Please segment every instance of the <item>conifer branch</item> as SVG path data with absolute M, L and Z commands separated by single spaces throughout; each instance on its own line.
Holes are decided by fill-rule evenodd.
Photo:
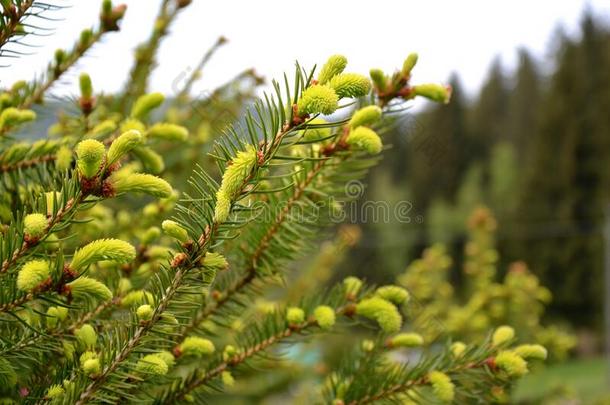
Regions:
M 30 347 L 38 343 L 43 339 L 58 339 L 63 337 L 67 334 L 65 331 L 72 333 L 77 329 L 81 327 L 86 323 L 94 319 L 104 311 L 111 307 L 120 303 L 121 296 L 116 296 L 110 300 L 100 303 L 97 307 L 90 311 L 84 313 L 80 316 L 64 330 L 53 331 L 49 334 L 38 333 L 35 335 L 24 341 L 18 342 L 12 346 L 6 347 L 0 350 L 0 355 L 8 354 L 14 352 Z
M 18 249 L 14 250 L 10 257 L 4 260 L 0 269 L 0 274 L 5 273 L 22 258 L 34 247 L 42 240 L 52 233 L 55 226 L 59 224 L 66 216 L 71 215 L 84 200 L 84 194 L 80 194 L 75 197 L 68 200 L 56 213 L 50 220 L 42 235 L 34 240 L 24 240 L 20 247 Z
M 184 396 L 189 393 L 221 375 L 225 371 L 238 366 L 251 358 L 288 338 L 296 334 L 301 334 L 309 328 L 320 325 L 315 318 L 311 318 L 300 324 L 292 324 L 288 327 L 247 348 L 242 349 L 238 354 L 219 364 L 213 368 L 203 373 L 198 377 L 188 382 L 169 397 L 164 399 L 163 403 L 170 404 L 177 399 L 184 399 Z M 334 311 L 336 315 L 345 315 L 353 312 L 353 306 L 350 304 L 338 308 Z
M 387 399 L 398 394 L 403 393 L 413 388 L 426 385 L 430 383 L 428 374 L 423 376 L 400 383 L 387 388 L 375 394 L 365 396 L 361 398 L 352 400 L 345 405 L 363 405 L 373 403 L 380 400 Z M 482 361 L 469 363 L 443 370 L 438 370 L 448 375 L 457 374 L 467 370 L 488 367 L 490 359 L 487 359 Z
M 161 316 L 168 306 L 172 298 L 179 288 L 185 273 L 188 269 L 178 268 L 175 274 L 171 284 L 167 289 L 164 296 L 156 308 L 151 321 L 137 328 L 134 334 L 115 357 L 111 363 L 105 367 L 99 376 L 84 389 L 74 405 L 82 405 L 88 402 L 94 394 L 105 382 L 109 377 L 127 358 L 138 345 L 143 337 L 150 331 L 157 321 L 161 320 Z
M 61 76 L 77 63 L 80 58 L 107 33 L 118 30 L 118 23 L 122 19 L 125 12 L 126 6 L 122 5 L 118 6 L 113 9 L 104 4 L 100 20 L 100 26 L 94 31 L 87 29 L 82 32 L 80 38 L 69 52 L 58 50 L 55 55 L 55 61 L 49 65 L 46 79 L 40 82 L 35 82 L 29 86 L 28 93 L 21 101 L 18 106 L 22 109 L 30 108 L 33 104 L 42 102 L 44 95 Z
M 0 49 L 6 45 L 13 36 L 20 35 L 19 28 L 23 23 L 24 18 L 27 17 L 28 12 L 34 4 L 35 0 L 26 0 L 14 5 L 12 1 L 7 5 L 3 3 L 3 16 L 0 17 L 4 20 L 0 32 Z
M 162 0 L 158 15 L 153 26 L 153 30 L 150 35 L 147 41 L 137 47 L 136 52 L 135 63 L 129 75 L 121 102 L 121 110 L 126 111 L 137 98 L 145 94 L 147 90 L 149 77 L 156 64 L 155 58 L 162 40 L 169 33 L 169 27 L 176 17 L 181 9 L 187 6 L 190 2 L 175 0 Z
M 30 108 L 33 104 L 42 102 L 44 95 L 62 75 L 70 69 L 85 53 L 89 49 L 102 38 L 103 32 L 102 30 L 96 30 L 93 34 L 90 41 L 83 44 L 77 44 L 73 49 L 73 51 L 67 54 L 65 60 L 62 60 L 50 69 L 50 73 L 45 80 L 39 83 L 35 83 L 33 88 L 30 90 L 31 92 L 19 105 L 20 108 Z
M 97 378 L 84 389 L 75 405 L 82 405 L 88 402 L 95 393 L 109 377 L 127 358 L 138 346 L 144 337 L 160 319 L 173 297 L 180 287 L 185 273 L 194 268 L 197 262 L 189 259 L 185 254 L 180 255 L 172 260 L 171 267 L 175 272 L 171 282 L 155 309 L 150 321 L 138 327 L 133 336 L 122 348 L 110 364 L 106 366 Z M 214 241 L 218 229 L 222 221 L 216 220 L 210 225 L 206 226 L 205 231 L 198 237 L 195 249 L 189 253 L 191 257 L 203 257 L 207 251 L 207 246 Z M 266 148 L 259 163 L 261 166 L 271 159 L 282 144 L 283 138 L 296 126 L 301 123 L 293 120 L 284 125 L 274 138 L 270 146 Z M 254 173 L 249 173 L 241 182 L 235 194 L 240 196 L 253 177 Z
M 218 298 L 198 311 L 187 326 L 181 331 L 179 343 L 194 329 L 202 322 L 206 319 L 211 316 L 233 299 L 235 295 L 240 293 L 257 278 L 257 262 L 265 250 L 269 245 L 270 241 L 283 223 L 294 204 L 300 199 L 306 189 L 314 179 L 322 170 L 328 160 L 323 160 L 316 163 L 312 170 L 308 172 L 307 177 L 300 183 L 294 187 L 293 193 L 276 217 L 274 221 L 255 248 L 250 260 L 248 260 L 248 267 L 242 276 L 235 282 L 225 290 L 221 291 Z
M 56 155 L 48 155 L 39 157 L 17 162 L 13 164 L 4 164 L 0 165 L 0 173 L 7 173 L 27 169 L 50 162 L 56 161 Z

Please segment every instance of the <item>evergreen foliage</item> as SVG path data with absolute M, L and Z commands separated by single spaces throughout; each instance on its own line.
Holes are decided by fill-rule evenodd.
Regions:
M 446 104 L 452 89 L 439 85 L 410 83 L 417 56 L 413 54 L 391 75 L 374 70 L 374 87 L 366 76 L 344 72 L 348 59 L 334 55 L 318 74 L 297 64 L 294 74 L 272 83 L 273 90 L 244 109 L 260 79 L 250 70 L 203 98 L 191 98 L 189 90 L 199 72 L 187 80 L 175 101 L 148 91 L 148 81 L 156 62 L 155 53 L 177 15 L 187 9 L 190 1 L 164 0 L 150 36 L 139 48 L 125 88 L 117 94 L 103 94 L 85 73 L 79 76 L 80 92 L 72 112 L 61 114 L 44 140 L 18 140 L 36 118 L 30 107 L 45 109 L 46 92 L 105 34 L 119 30 L 126 7 L 104 0 L 98 27 L 84 30 L 73 49 L 57 51 L 45 74 L 31 82 L 14 84 L 0 94 L 1 229 L 0 242 L 0 401 L 4 403 L 84 404 L 89 403 L 204 403 L 232 397 L 248 397 L 248 385 L 267 373 L 276 373 L 278 388 L 294 374 L 283 367 L 281 346 L 295 348 L 307 340 L 323 348 L 332 331 L 348 339 L 354 331 L 359 341 L 339 362 L 330 362 L 315 390 L 309 390 L 308 401 L 340 405 L 395 401 L 462 403 L 474 399 L 485 404 L 509 389 L 514 380 L 527 372 L 528 362 L 545 357 L 542 346 L 515 346 L 514 339 L 478 337 L 456 351 L 448 339 L 437 346 L 420 349 L 417 361 L 400 362 L 388 355 L 395 350 L 410 350 L 423 344 L 423 337 L 407 330 L 411 324 L 401 313 L 411 305 L 408 291 L 396 285 L 374 286 L 354 277 L 333 285 L 298 288 L 308 277 L 294 279 L 298 262 L 316 249 L 319 233 L 330 224 L 345 197 L 345 183 L 362 178 L 378 160 L 388 119 L 401 114 L 405 104 L 419 95 Z M 19 32 L 20 21 L 30 6 L 45 7 L 34 1 L 4 0 L 0 48 Z M 358 239 L 355 230 L 343 230 L 335 242 L 321 250 L 318 263 L 335 256 Z M 284 283 L 277 302 L 263 301 L 266 289 Z M 213 122 L 219 112 L 241 112 L 240 121 L 229 117 Z M 201 61 L 200 70 L 223 41 L 218 41 Z M 258 395 L 272 395 L 273 386 Z M 342 109 L 345 116 L 328 115 Z

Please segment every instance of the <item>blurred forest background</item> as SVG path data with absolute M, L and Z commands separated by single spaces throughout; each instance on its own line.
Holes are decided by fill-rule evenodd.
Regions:
M 577 330 L 595 331 L 597 345 L 582 350 L 600 350 L 603 301 L 604 226 L 606 210 L 610 204 L 610 30 L 589 11 L 584 11 L 581 22 L 581 35 L 571 37 L 558 30 L 554 35 L 552 63 L 541 63 L 525 49 L 519 50 L 519 63 L 515 72 L 504 69 L 500 60 L 493 61 L 484 85 L 475 97 L 465 97 L 457 75 L 452 76 L 453 97 L 448 105 L 434 106 L 401 120 L 388 136 L 394 146 L 386 154 L 380 168 L 371 174 L 370 185 L 362 201 L 409 201 L 412 205 L 410 223 L 363 223 L 363 238 L 348 257 L 343 269 L 359 269 L 362 275 L 380 282 L 392 280 L 426 247 L 439 242 L 445 244 L 456 263 L 460 263 L 467 231 L 466 219 L 478 205 L 485 205 L 493 211 L 498 222 L 496 237 L 500 260 L 499 271 L 505 270 L 511 262 L 522 259 L 552 292 L 554 298 L 546 314 L 552 319 L 568 322 Z M 461 269 L 453 268 L 451 274 L 459 286 Z

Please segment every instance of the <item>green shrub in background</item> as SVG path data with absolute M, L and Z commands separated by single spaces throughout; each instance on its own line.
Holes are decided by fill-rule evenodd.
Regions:
M 410 306 L 414 329 L 422 334 L 427 342 L 433 342 L 439 337 L 447 334 L 456 339 L 471 340 L 484 337 L 490 328 L 511 324 L 520 339 L 538 343 L 546 346 L 554 359 L 563 360 L 576 343 L 576 338 L 556 326 L 542 326 L 541 321 L 545 306 L 551 301 L 551 294 L 528 269 L 524 262 L 516 262 L 511 265 L 503 279 L 498 280 L 497 263 L 499 259 L 495 246 L 494 236 L 497 225 L 494 217 L 487 208 L 478 207 L 471 215 L 468 221 L 468 238 L 466 242 L 459 290 L 455 288 L 450 277 L 450 269 L 454 264 L 441 243 L 425 250 L 421 258 L 414 261 L 398 279 L 398 283 L 409 290 L 417 304 Z

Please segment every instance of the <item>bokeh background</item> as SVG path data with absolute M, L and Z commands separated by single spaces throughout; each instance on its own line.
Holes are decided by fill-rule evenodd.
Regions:
M 357 237 L 350 240 L 341 261 L 332 264 L 335 279 L 353 273 L 379 283 L 393 281 L 430 246 L 441 244 L 453 261 L 447 272 L 457 296 L 465 296 L 463 266 L 470 238 L 468 219 L 482 205 L 494 214 L 495 269 L 500 280 L 515 262 L 523 262 L 552 295 L 543 321 L 558 325 L 578 338 L 569 356 L 528 377 L 518 389 L 518 397 L 535 402 L 541 393 L 561 384 L 583 403 L 593 403 L 609 396 L 608 364 L 604 357 L 604 279 L 610 268 L 610 206 L 610 2 L 602 0 L 545 2 L 449 1 L 378 1 L 371 3 L 314 0 L 299 3 L 275 1 L 253 2 L 226 1 L 213 3 L 194 0 L 187 13 L 181 14 L 171 27 L 172 35 L 162 42 L 150 89 L 171 96 L 221 34 L 227 39 L 192 90 L 200 95 L 251 67 L 268 81 L 256 91 L 268 89 L 269 80 L 292 68 L 296 60 L 310 67 L 336 52 L 348 56 L 351 71 L 365 73 L 372 65 L 391 72 L 409 52 L 419 52 L 420 60 L 414 72 L 414 82 L 444 81 L 454 88 L 451 104 L 439 106 L 422 102 L 398 119 L 384 137 L 391 146 L 379 167 L 369 176 L 367 189 L 360 190 L 359 205 L 368 202 L 407 203 L 406 221 L 350 217 L 347 221 L 358 226 Z M 58 103 L 77 92 L 74 78 L 82 71 L 89 72 L 96 87 L 110 93 L 122 88 L 129 71 L 135 47 L 147 38 L 160 1 L 127 0 L 128 9 L 120 36 L 110 36 L 88 54 L 52 91 Z M 100 1 L 72 1 L 56 21 L 47 22 L 55 35 L 32 39 L 32 56 L 15 60 L 0 71 L 0 85 L 34 77 L 52 57 L 54 48 L 69 46 L 83 27 L 96 21 Z

